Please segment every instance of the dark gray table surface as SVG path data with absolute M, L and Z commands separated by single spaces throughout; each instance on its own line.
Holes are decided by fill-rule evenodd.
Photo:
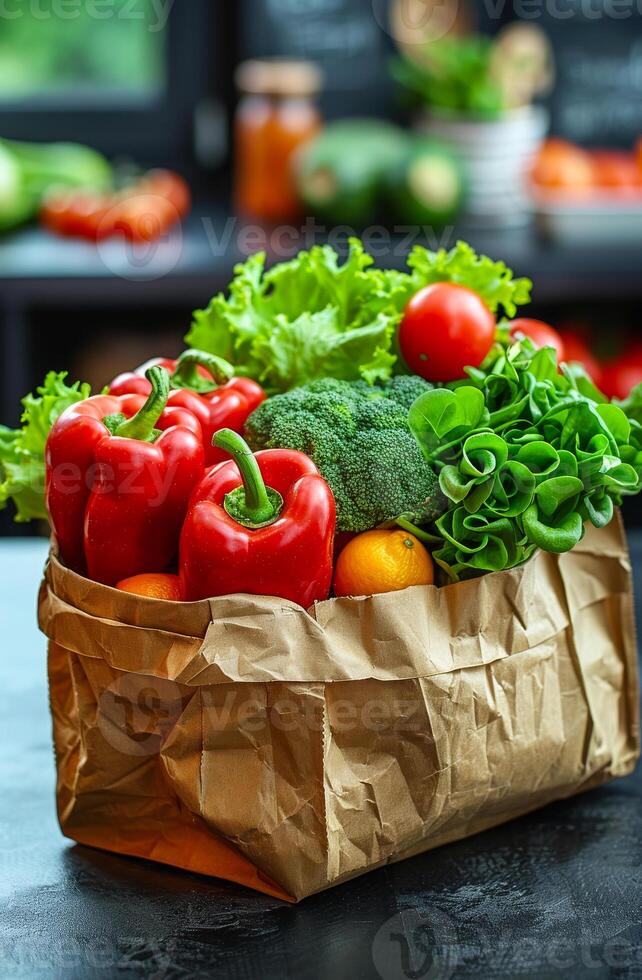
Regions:
M 0 978 L 62 978 L 72 980 L 119 977 L 172 978 L 219 977 L 237 980 L 379 978 L 385 980 L 460 978 L 642 978 L 642 772 L 464 841 L 370 874 L 292 907 L 236 886 L 72 845 L 59 834 L 54 811 L 54 771 L 45 675 L 45 642 L 35 626 L 35 595 L 46 548 L 44 541 L 0 541 Z M 642 534 L 632 539 L 635 566 L 642 571 Z M 637 589 L 638 614 L 642 609 L 642 589 Z

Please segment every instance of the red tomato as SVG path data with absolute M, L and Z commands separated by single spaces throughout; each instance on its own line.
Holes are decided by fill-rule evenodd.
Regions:
M 560 331 L 560 335 L 565 349 L 566 361 L 570 363 L 578 363 L 582 365 L 597 387 L 602 391 L 602 379 L 603 371 L 602 366 L 592 352 L 587 344 L 580 336 L 575 333 L 566 331 Z
M 52 195 L 44 201 L 41 211 L 41 219 L 44 226 L 60 235 L 77 236 L 95 240 L 102 236 L 101 231 L 104 225 L 105 216 L 109 209 L 110 198 L 104 195 L 83 191 L 75 191 Z
M 629 342 L 626 347 L 625 352 L 626 359 L 630 362 L 633 361 L 637 364 L 642 363 L 642 341 L 638 341 L 634 340 Z
M 566 359 L 564 343 L 559 333 L 552 327 L 546 323 L 537 319 L 519 318 L 511 322 L 510 337 L 516 339 L 524 336 L 531 339 L 537 348 L 551 347 L 556 350 L 558 363 Z
M 191 202 L 189 187 L 181 177 L 170 170 L 149 171 L 143 178 L 116 193 L 99 194 L 86 190 L 78 190 L 51 195 L 45 202 L 40 212 L 43 225 L 58 234 L 79 236 L 95 241 L 101 240 L 119 232 L 132 242 L 150 242 L 162 236 L 188 213 Z
M 634 387 L 642 382 L 642 358 L 636 360 L 631 358 L 627 353 L 615 360 L 606 364 L 603 369 L 602 382 L 602 390 L 609 398 L 626 399 Z
M 114 229 L 123 233 L 128 240 L 135 242 L 150 242 L 162 237 L 169 228 L 179 220 L 179 216 L 173 204 L 163 197 L 156 194 L 135 192 L 121 201 L 115 210 L 114 223 Z
M 44 226 L 50 230 L 58 234 L 67 234 L 67 218 L 72 199 L 71 193 L 64 193 L 60 194 L 50 195 L 45 199 L 41 209 L 41 219 Z
M 146 189 L 151 194 L 166 198 L 174 207 L 178 213 L 178 217 L 182 218 L 189 212 L 191 204 L 191 194 L 187 182 L 179 175 L 171 170 L 151 170 L 146 174 L 145 181 L 148 185 Z
M 495 339 L 496 331 L 496 319 L 478 295 L 464 286 L 443 282 L 428 286 L 418 292 L 408 303 L 400 328 L 399 339 L 402 354 L 409 368 L 427 380 L 446 382 L 465 377 L 465 367 L 478 367 L 487 355 Z

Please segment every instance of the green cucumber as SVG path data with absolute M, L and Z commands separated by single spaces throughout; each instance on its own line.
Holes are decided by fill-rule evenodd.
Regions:
M 414 140 L 403 158 L 386 175 L 386 197 L 390 219 L 397 223 L 406 224 L 428 225 L 440 227 L 449 224 L 456 218 L 464 199 L 464 184 L 461 168 L 455 156 L 449 151 L 434 141 L 421 137 Z
M 392 124 L 377 120 L 356 118 L 342 120 L 329 124 L 319 136 L 303 150 L 298 160 L 297 173 L 298 188 L 301 198 L 315 216 L 332 223 L 349 224 L 362 227 L 373 221 L 378 211 L 382 185 L 388 172 L 407 156 L 409 138 L 405 132 Z

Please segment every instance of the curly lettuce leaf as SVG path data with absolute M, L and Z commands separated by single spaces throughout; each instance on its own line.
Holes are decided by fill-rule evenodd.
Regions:
M 642 382 L 634 387 L 626 399 L 617 403 L 629 419 L 642 425 Z
M 283 391 L 318 378 L 330 376 L 345 380 L 366 379 L 371 383 L 391 377 L 396 360 L 393 349 L 395 330 L 402 314 L 394 298 L 399 291 L 399 279 L 372 267 L 373 261 L 358 240 L 352 238 L 347 259 L 343 262 L 330 246 L 318 246 L 266 271 L 264 254 L 258 253 L 236 268 L 228 296 L 218 294 L 206 309 L 195 312 L 192 326 L 186 339 L 190 345 L 225 357 L 236 365 L 238 373 L 256 378 L 271 392 Z
M 411 272 L 411 294 L 427 285 L 446 281 L 465 286 L 478 293 L 492 312 L 497 313 L 501 308 L 509 318 L 514 317 L 518 307 L 529 302 L 532 282 L 525 278 L 514 278 L 512 270 L 500 261 L 496 262 L 486 256 L 478 256 L 468 243 L 460 241 L 449 251 L 442 249 L 436 252 L 417 245 L 411 252 L 408 262 Z
M 24 409 L 21 428 L 15 430 L 0 426 L 0 511 L 12 500 L 15 507 L 15 520 L 20 523 L 47 518 L 44 496 L 45 480 L 45 447 L 47 438 L 52 425 L 67 407 L 90 396 L 90 385 L 77 382 L 70 386 L 65 383 L 66 373 L 48 373 L 42 385 L 33 393 L 26 396 L 22 402 Z
M 442 542 L 432 555 L 453 580 L 514 567 L 528 559 L 537 548 L 556 553 L 570 551 L 583 537 L 587 521 L 598 527 L 606 526 L 623 498 L 642 490 L 642 427 L 635 416 L 635 407 L 642 392 L 634 393 L 628 406 L 609 403 L 581 370 L 558 370 L 555 351 L 549 348 L 537 350 L 532 343 L 523 340 L 507 348 L 498 343 L 482 368 L 468 371 L 468 380 L 422 394 L 409 411 L 409 425 L 428 461 L 438 470 L 441 490 L 449 503 L 447 512 L 436 521 L 435 530 Z

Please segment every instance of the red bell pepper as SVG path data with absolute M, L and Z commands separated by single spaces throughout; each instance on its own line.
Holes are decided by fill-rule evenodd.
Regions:
M 200 425 L 192 414 L 180 407 L 166 407 L 169 391 L 169 374 L 161 367 L 152 367 L 146 374 L 152 390 L 147 400 L 142 395 L 96 396 L 67 408 L 53 426 L 46 445 L 46 499 L 51 522 L 63 562 L 76 571 L 108 586 L 140 573 L 164 571 L 177 557 L 180 532 L 191 492 L 204 472 L 204 454 Z
M 335 503 L 331 490 L 310 459 L 298 451 L 277 449 L 260 451 L 254 456 L 242 437 L 230 430 L 222 430 L 215 437 L 215 444 L 234 458 L 211 469 L 194 490 L 181 536 L 179 568 L 183 598 L 188 601 L 235 593 L 244 593 L 275 596 L 291 600 L 305 607 L 328 597 L 332 578 Z
M 109 392 L 115 396 L 130 393 L 149 394 L 149 384 L 144 375 L 150 366 L 160 365 L 171 373 L 169 405 L 186 408 L 199 419 L 202 429 L 206 463 L 209 466 L 229 458 L 223 451 L 212 444 L 213 435 L 223 427 L 241 433 L 248 417 L 267 396 L 262 387 L 249 378 L 232 377 L 234 368 L 226 361 L 208 353 L 194 350 L 186 350 L 178 360 L 164 359 L 154 359 L 133 372 L 120 375 L 110 385 Z

